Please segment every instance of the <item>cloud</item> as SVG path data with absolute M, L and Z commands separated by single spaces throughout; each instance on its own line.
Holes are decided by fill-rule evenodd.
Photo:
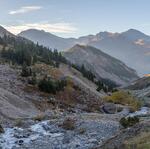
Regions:
M 75 33 L 77 30 L 76 26 L 75 28 L 71 23 L 56 23 L 52 24 L 48 23 L 32 23 L 28 24 L 18 25 L 11 26 L 3 25 L 7 30 L 15 34 L 17 34 L 21 32 L 22 31 L 29 29 L 34 29 L 43 30 L 47 32 L 56 33 Z
M 9 12 L 10 15 L 21 14 L 22 14 L 34 11 L 42 9 L 42 7 L 40 6 L 25 6 L 20 8 L 16 10 L 14 10 Z

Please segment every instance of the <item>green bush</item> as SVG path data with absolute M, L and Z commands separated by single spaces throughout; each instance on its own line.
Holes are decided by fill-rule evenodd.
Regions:
M 32 77 L 30 79 L 29 77 L 28 83 L 32 85 L 36 85 L 37 83 L 36 73 L 33 73 Z
M 39 89 L 44 92 L 49 93 L 53 93 L 54 94 L 58 91 L 59 91 L 63 90 L 66 85 L 67 85 L 67 82 L 64 80 L 55 81 L 51 80 L 44 79 L 40 81 L 38 85 Z
M 32 73 L 31 68 L 27 67 L 27 65 L 25 63 L 22 67 L 22 69 L 21 76 L 24 77 L 28 77 L 32 75 Z
M 139 118 L 135 116 L 136 117 L 130 117 L 124 118 L 126 117 L 122 118 L 121 117 L 120 124 L 125 128 L 130 127 L 134 125 L 139 122 Z

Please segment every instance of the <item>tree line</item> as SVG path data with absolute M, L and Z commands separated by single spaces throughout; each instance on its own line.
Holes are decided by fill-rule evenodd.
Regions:
M 116 90 L 115 88 L 119 86 L 114 82 L 112 80 L 101 78 L 97 79 L 97 78 L 92 71 L 86 69 L 84 65 L 79 66 L 79 65 L 72 64 L 72 67 L 81 72 L 83 76 L 87 78 L 89 80 L 96 84 L 98 87 L 97 86 L 97 91 L 99 91 L 103 90 L 105 92 L 111 92 Z
M 47 64 L 52 65 L 56 67 L 59 67 L 59 64 L 62 63 L 67 63 L 67 60 L 62 56 L 61 52 L 58 52 L 57 49 L 54 49 L 52 52 L 52 49 L 50 49 L 38 44 L 39 43 L 35 44 L 33 42 L 23 39 L 25 38 L 18 37 L 14 37 L 6 36 L 6 35 L 2 38 L 0 38 L 0 44 L 4 45 L 3 46 L 3 48 L 1 52 L 1 57 L 6 58 L 4 59 L 10 60 L 15 63 L 22 65 L 25 63 L 29 66 L 37 62 L 38 61 L 43 62 Z

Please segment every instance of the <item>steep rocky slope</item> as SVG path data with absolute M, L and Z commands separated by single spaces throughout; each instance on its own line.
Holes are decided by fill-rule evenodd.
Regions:
M 132 83 L 132 85 L 128 86 L 127 89 L 131 90 L 135 95 L 136 96 L 141 99 L 143 100 L 141 101 L 143 101 L 145 105 L 150 107 L 150 77 L 145 77 L 141 78 Z
M 83 111 L 88 110 L 88 106 L 97 103 L 102 103 L 101 99 L 106 93 L 96 91 L 97 86 L 93 83 L 83 77 L 81 73 L 74 69 L 69 69 L 67 65 L 61 65 L 59 69 L 58 68 L 54 68 L 45 64 L 37 64 L 31 68 L 37 72 L 38 76 L 42 77 L 46 75 L 50 76 L 57 79 L 64 78 L 69 78 L 70 82 L 64 91 L 60 92 L 55 95 L 51 94 L 45 94 L 39 91 L 37 87 L 32 86 L 28 84 L 28 79 L 20 77 L 21 70 L 17 67 L 12 68 L 7 64 L 3 64 L 5 65 L 0 64 L 0 116 L 1 122 L 7 122 L 4 120 L 15 120 L 19 118 L 23 119 L 26 118 L 33 118 L 39 114 L 44 113 L 48 110 L 52 110 L 52 107 L 59 106 L 64 108 L 62 109 L 67 109 L 71 108 L 73 111 L 78 109 Z M 90 110 L 92 110 L 92 106 L 91 108 Z
M 5 119 L 9 119 L 26 118 L 32 117 L 38 114 L 39 112 L 38 110 L 31 101 L 31 99 L 36 99 L 37 97 L 36 95 L 32 94 L 28 94 L 23 90 L 25 86 L 25 85 L 20 79 L 19 81 L 19 76 L 16 70 L 15 70 L 11 68 L 7 65 L 0 65 L 0 112 L 1 122 L 3 122 L 3 118 Z
M 126 66 L 125 64 L 118 60 L 104 53 L 98 49 L 94 48 L 95 47 L 87 46 L 75 45 L 74 47 L 64 53 L 64 55 L 71 63 L 76 64 L 80 66 L 83 64 L 87 69 L 92 71 L 98 78 L 103 77 L 101 78 L 106 78 L 116 82 L 117 83 L 123 85 L 138 78 L 138 77 L 135 71 L 132 69 Z

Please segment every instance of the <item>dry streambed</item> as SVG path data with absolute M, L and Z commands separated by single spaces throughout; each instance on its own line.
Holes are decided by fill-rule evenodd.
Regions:
M 70 116 L 75 120 L 74 124 L 74 128 L 71 130 L 64 129 L 63 125 L 64 118 L 49 120 L 44 121 L 33 124 L 30 127 L 26 128 L 20 128 L 16 127 L 12 128 L 5 128 L 5 133 L 0 135 L 0 139 L 1 147 L 4 149 L 14 149 L 18 148 L 18 149 L 22 148 L 22 149 L 26 148 L 47 149 L 52 148 L 68 149 L 72 148 L 85 149 L 91 148 L 101 144 L 104 141 L 116 134 L 119 130 L 119 124 L 117 121 L 109 120 L 104 119 L 99 117 L 99 114 L 93 114 L 95 115 L 95 119 L 91 119 L 91 115 L 89 115 L 86 113 L 82 116 L 78 117 L 77 115 L 75 116 Z
M 119 114 L 113 114 L 109 115 L 109 114 L 87 113 L 83 113 L 81 114 L 77 114 L 67 115 L 74 120 L 73 122 L 73 126 L 70 131 L 66 129 L 66 125 L 64 128 L 65 115 L 62 115 L 61 117 L 49 120 L 45 120 L 40 122 L 33 122 L 33 124 L 26 128 L 21 128 L 17 127 L 11 128 L 5 128 L 5 133 L 0 135 L 0 141 L 2 149 L 23 149 L 27 148 L 38 149 L 52 149 L 56 148 L 63 149 L 71 149 L 69 148 L 78 149 L 87 149 L 96 147 L 101 145 L 106 141 L 117 134 L 120 130 L 120 126 L 118 121 L 117 121 Z M 136 112 L 131 115 L 129 114 L 131 116 L 135 115 L 142 116 L 146 115 L 149 111 L 149 109 L 145 107 L 140 110 Z

